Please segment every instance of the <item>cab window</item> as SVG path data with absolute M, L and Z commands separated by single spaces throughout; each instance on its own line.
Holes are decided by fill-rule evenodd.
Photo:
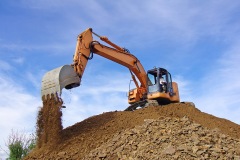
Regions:
M 156 83 L 156 76 L 150 73 L 148 73 L 148 84 L 149 86 L 157 84 Z

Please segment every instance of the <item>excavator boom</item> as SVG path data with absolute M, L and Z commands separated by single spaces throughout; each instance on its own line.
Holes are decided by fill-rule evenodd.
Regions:
M 65 65 L 51 71 L 47 72 L 44 76 L 42 80 L 42 97 L 53 94 L 61 95 L 62 89 L 64 88 L 68 89 L 80 86 L 81 79 L 82 77 L 88 61 L 92 58 L 92 54 L 94 53 L 106 58 L 126 67 L 130 70 L 132 76 L 137 87 L 137 93 L 141 99 L 147 91 L 147 80 L 146 73 L 142 65 L 138 59 L 133 55 L 125 50 L 125 49 L 118 46 L 110 41 L 109 41 L 107 37 L 102 37 L 93 32 L 91 28 L 89 28 L 79 35 L 77 39 L 77 43 L 72 65 Z M 99 37 L 103 41 L 110 45 L 111 47 L 102 44 L 97 41 L 93 41 L 93 34 Z M 135 77 L 136 76 L 140 83 L 139 85 Z

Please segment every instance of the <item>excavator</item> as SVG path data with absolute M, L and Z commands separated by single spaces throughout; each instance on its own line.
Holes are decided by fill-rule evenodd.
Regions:
M 71 89 L 80 86 L 84 71 L 89 60 L 93 59 L 93 54 L 97 54 L 103 57 L 126 67 L 129 69 L 131 76 L 136 88 L 132 89 L 129 89 L 128 95 L 128 99 L 129 107 L 126 108 L 125 111 L 132 111 L 140 107 L 155 106 L 167 104 L 172 103 L 176 103 L 180 102 L 178 87 L 177 83 L 172 81 L 171 75 L 166 69 L 153 67 L 155 68 L 146 71 L 138 59 L 125 48 L 123 48 L 110 41 L 106 36 L 100 36 L 94 32 L 93 32 L 92 28 L 89 28 L 77 36 L 77 42 L 75 52 L 73 58 L 73 63 L 70 65 L 64 65 L 48 72 L 43 76 L 42 83 L 41 94 L 43 99 L 49 96 L 53 96 L 57 97 L 61 96 L 62 90 L 63 88 L 67 89 Z M 108 46 L 101 43 L 99 41 L 93 40 L 93 35 L 100 38 L 101 41 L 105 42 Z

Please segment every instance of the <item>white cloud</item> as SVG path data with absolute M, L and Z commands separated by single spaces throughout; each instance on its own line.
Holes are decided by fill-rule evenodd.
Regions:
M 239 29 L 239 21 L 233 21 L 230 26 L 229 23 L 233 19 L 232 15 L 238 8 L 240 4 L 236 1 L 232 3 L 225 1 L 210 1 L 198 3 L 186 0 L 180 2 L 172 1 L 140 1 L 136 6 L 135 2 L 123 1 L 119 1 L 110 3 L 114 9 L 114 14 L 123 22 L 122 26 L 117 20 L 110 25 L 116 28 L 120 25 L 118 29 L 122 35 L 128 35 L 128 43 L 137 42 L 136 46 L 143 39 L 146 44 L 150 41 L 154 44 L 160 40 L 168 41 L 170 40 L 174 43 L 179 43 L 188 47 L 196 43 L 199 39 L 208 37 L 210 36 L 217 40 L 234 40 L 234 35 Z M 125 6 L 124 10 L 118 6 Z M 110 15 L 108 19 L 111 19 Z
M 173 76 L 173 81 L 177 83 L 178 85 L 179 92 L 180 96 L 180 101 L 183 102 L 187 102 L 192 101 L 193 94 L 194 90 L 191 86 L 193 85 L 191 81 L 186 79 L 183 77 L 179 75 L 175 75 L 177 76 Z
M 11 70 L 12 68 L 12 66 L 8 63 L 4 61 L 0 60 L 0 72 L 1 70 L 4 71 Z
M 21 64 L 20 65 L 24 63 L 25 59 L 24 57 L 17 57 L 15 58 L 14 58 L 11 60 L 17 64 Z
M 63 99 L 67 108 L 63 110 L 63 126 L 66 127 L 73 124 L 78 122 L 86 118 L 91 116 L 100 114 L 104 112 L 119 110 L 125 110 L 128 106 L 126 93 L 128 92 L 128 84 L 130 76 L 126 73 L 121 73 L 117 72 L 113 73 L 102 73 L 101 75 L 93 74 L 90 70 L 89 73 L 85 73 L 83 85 L 70 91 L 63 90 Z
M 20 130 L 25 130 L 28 132 L 33 132 L 35 131 L 34 127 L 35 125 L 37 112 L 37 108 L 41 105 L 40 98 L 31 95 L 15 81 L 8 77 L 2 73 L 0 73 L 0 91 L 1 89 L 0 96 L 1 97 L 0 104 L 0 126 L 1 130 L 0 135 L 1 139 L 0 140 L 0 146 L 5 150 L 7 150 L 5 143 L 9 134 L 10 134 L 12 129 L 15 130 L 22 131 Z
M 67 43 L 61 43 L 49 44 L 45 43 L 37 44 L 33 44 L 34 42 L 32 44 L 24 43 L 10 43 L 4 42 L 0 44 L 0 49 L 5 49 L 14 53 L 14 52 L 25 51 L 23 52 L 28 51 L 28 52 L 32 51 L 32 52 L 37 50 L 38 51 L 48 51 L 48 55 L 49 53 L 51 54 L 62 53 L 62 51 L 64 51 L 69 50 L 71 45 L 70 45 Z M 21 64 L 22 63 L 25 61 L 25 58 L 21 57 L 17 58 L 15 58 L 14 57 L 13 62 Z M 42 52 L 45 53 L 47 52 Z M 14 55 L 17 56 L 19 55 Z
M 41 85 L 41 79 L 42 77 L 40 76 L 44 75 L 40 72 L 41 73 L 37 72 L 39 73 L 32 73 L 28 71 L 25 76 L 28 81 L 37 89 L 40 91 Z
M 240 124 L 240 120 L 239 116 L 240 110 L 239 103 L 240 105 L 240 85 L 239 81 L 240 77 L 239 72 L 240 74 L 240 69 L 239 65 L 240 59 L 240 43 L 236 43 L 231 46 L 228 51 L 226 51 L 224 55 L 222 55 L 218 62 L 213 69 L 209 70 L 209 72 L 206 72 L 207 74 L 196 87 L 196 95 L 199 96 L 194 98 L 199 107 L 204 111 L 215 115 L 221 117 L 225 118 Z

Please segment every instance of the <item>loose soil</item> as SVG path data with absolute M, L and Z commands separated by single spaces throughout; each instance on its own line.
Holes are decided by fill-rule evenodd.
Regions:
M 40 149 L 40 148 L 52 146 L 53 147 L 59 143 L 59 141 L 61 138 L 62 128 L 63 130 L 61 119 L 62 114 L 61 109 L 62 103 L 63 103 L 61 99 L 56 97 L 52 95 L 50 98 L 49 96 L 43 99 L 43 107 L 41 107 L 38 113 L 37 122 L 37 138 L 38 136 L 37 144 L 37 148 Z
M 54 99 L 48 99 L 43 102 L 43 109 L 39 112 L 41 115 L 38 122 L 38 132 L 39 138 L 38 143 L 38 147 L 32 151 L 26 159 L 56 159 L 60 157 L 64 159 L 82 159 L 92 151 L 100 147 L 105 144 L 109 143 L 115 135 L 125 131 L 144 124 L 144 120 L 148 119 L 159 120 L 163 120 L 168 117 L 173 118 L 180 118 L 187 117 L 189 121 L 196 123 L 210 130 L 213 129 L 220 133 L 236 139 L 240 139 L 240 126 L 228 120 L 216 117 L 212 115 L 202 112 L 192 105 L 188 103 L 178 103 L 161 106 L 144 108 L 133 111 L 118 111 L 108 112 L 98 115 L 90 117 L 81 122 L 62 130 L 61 119 L 61 112 L 60 108 L 62 102 Z M 97 157 L 100 159 L 104 159 L 104 157 Z
M 86 160 L 93 159 L 103 159 L 107 160 L 122 159 L 136 160 L 134 159 L 145 160 L 180 159 L 185 159 L 189 160 L 194 159 L 200 159 L 204 160 L 209 159 L 240 159 L 240 139 L 235 139 L 220 133 L 217 129 L 211 130 L 198 124 L 193 122 L 186 117 L 180 118 L 166 117 L 163 119 L 145 119 L 143 124 L 139 126 L 136 126 L 132 129 L 128 129 L 116 134 L 107 142 L 103 144 L 99 147 L 93 150 L 83 158 Z

